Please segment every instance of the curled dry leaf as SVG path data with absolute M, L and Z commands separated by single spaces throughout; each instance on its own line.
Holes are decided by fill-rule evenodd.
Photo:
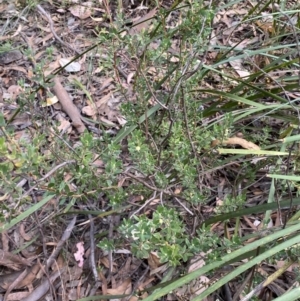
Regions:
M 253 150 L 260 150 L 260 147 L 257 145 L 253 143 L 242 138 L 236 137 L 231 137 L 233 138 L 229 138 L 221 142 L 220 141 L 216 139 L 217 140 L 212 141 L 211 146 L 213 147 L 220 144 L 227 145 L 239 145 L 244 148 L 246 149 Z
M 18 96 L 23 90 L 20 86 L 16 85 L 11 85 L 7 90 L 8 94 L 9 92 L 10 98 L 13 101 L 15 101 Z
M 79 261 L 78 266 L 79 267 L 83 267 L 84 259 L 83 260 L 84 252 L 84 246 L 83 248 L 84 242 L 80 242 L 76 244 L 77 249 L 78 249 L 76 253 L 74 253 L 74 257 L 76 261 Z
M 160 259 L 157 253 L 158 252 L 150 252 L 148 259 L 148 265 L 149 265 L 151 270 L 153 270 L 157 268 L 162 265 L 160 261 Z
M 72 6 L 69 10 L 73 16 L 77 17 L 83 20 L 91 16 L 92 14 L 92 8 L 91 8 L 93 4 L 92 2 L 84 2 L 80 4 Z
M 24 240 L 29 241 L 32 239 L 32 236 L 26 233 L 25 230 L 25 225 L 24 223 L 20 223 L 19 232 L 21 236 L 22 236 Z

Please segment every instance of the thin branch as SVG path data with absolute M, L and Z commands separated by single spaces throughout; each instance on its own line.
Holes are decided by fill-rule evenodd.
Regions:
M 95 279 L 95 283 L 89 295 L 90 296 L 94 295 L 94 294 L 99 287 L 100 285 L 100 281 L 99 279 L 95 261 L 95 238 L 94 221 L 92 217 L 93 216 L 89 214 L 90 226 L 90 251 L 91 249 L 90 258 L 90 265 Z
M 56 248 L 49 258 L 46 263 L 46 266 L 49 267 L 53 264 L 60 252 L 62 248 L 65 243 L 70 237 L 72 231 L 74 227 L 76 222 L 77 216 L 75 215 L 65 230 L 59 242 L 58 243 Z
M 28 195 L 37 187 L 39 183 L 43 181 L 49 177 L 56 171 L 60 168 L 68 164 L 74 163 L 77 161 L 73 160 L 69 160 L 71 161 L 66 161 L 56 166 L 44 176 L 40 179 L 36 181 L 38 182 L 33 186 L 21 196 L 21 197 L 17 199 L 20 200 Z
M 49 23 L 50 27 L 50 29 L 55 39 L 60 43 L 66 47 L 70 49 L 76 53 L 76 54 L 80 55 L 81 53 L 70 45 L 62 40 L 56 33 L 54 29 L 54 25 L 52 20 L 50 16 L 43 8 L 39 3 L 37 6 L 36 6 L 41 15 L 44 15 L 47 19 Z

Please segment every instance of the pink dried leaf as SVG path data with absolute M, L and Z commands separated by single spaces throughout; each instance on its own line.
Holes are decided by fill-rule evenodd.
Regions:
M 77 250 L 77 251 L 78 252 L 74 253 L 74 256 L 75 260 L 79 262 L 78 265 L 78 267 L 83 267 L 84 259 L 83 257 L 84 253 L 84 246 L 83 248 L 84 242 L 80 242 L 76 244 Z

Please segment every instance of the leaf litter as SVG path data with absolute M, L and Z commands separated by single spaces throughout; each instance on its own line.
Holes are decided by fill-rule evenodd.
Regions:
M 122 95 L 116 92 L 117 83 L 121 85 L 134 103 L 135 99 L 133 86 L 136 74 L 136 66 L 124 49 L 120 54 L 120 65 L 114 71 L 118 76 L 103 76 L 101 66 L 95 66 L 92 74 L 98 78 L 94 83 L 89 82 L 86 72 L 87 66 L 86 59 L 71 62 L 75 54 L 74 49 L 87 47 L 92 44 L 85 35 L 76 35 L 76 28 L 83 26 L 90 34 L 99 21 L 105 29 L 105 19 L 102 13 L 108 11 L 92 2 L 79 3 L 74 0 L 68 10 L 47 3 L 44 11 L 50 11 L 51 15 L 40 10 L 40 14 L 36 13 L 37 23 L 29 16 L 25 23 L 21 17 L 18 26 L 10 33 L 0 37 L 1 41 L 12 39 L 17 45 L 25 40 L 29 48 L 33 50 L 34 56 L 31 58 L 34 64 L 46 55 L 48 47 L 53 46 L 53 61 L 44 67 L 43 74 L 46 78 L 61 67 L 65 69 L 62 77 L 54 76 L 52 90 L 55 96 L 49 94 L 47 89 L 40 91 L 46 107 L 55 117 L 59 124 L 43 124 L 42 113 L 39 127 L 46 127 L 49 132 L 56 132 L 76 137 L 80 135 L 96 121 L 118 130 L 125 125 L 126 121 L 119 112 L 119 106 L 124 100 Z M 59 293 L 64 295 L 64 300 L 75 300 L 89 296 L 93 288 L 89 283 L 90 279 L 83 271 L 90 271 L 89 261 L 93 251 L 89 240 L 70 243 L 69 252 L 65 258 L 58 254 L 74 229 L 75 221 L 69 219 L 67 228 L 60 231 L 61 237 L 57 236 L 59 231 L 38 223 L 39 231 L 49 234 L 49 238 L 42 237 L 38 247 L 27 246 L 26 242 L 33 240 L 38 232 L 32 225 L 33 219 L 27 218 L 19 226 L 2 233 L 2 246 L 0 262 L 4 272 L 0 277 L 0 284 L 5 300 L 38 300 L 43 296 L 51 299 L 51 292 L 60 281 Z M 113 301 L 113 295 L 131 295 L 129 301 L 139 300 L 132 293 L 141 291 L 143 300 L 148 294 L 142 290 L 152 285 L 164 274 L 166 267 L 160 263 L 158 255 L 152 251 L 146 263 L 131 256 L 130 248 L 125 248 L 114 254 L 124 254 L 112 258 L 111 253 L 94 253 L 99 269 L 98 276 L 101 281 L 100 288 L 96 288 L 94 293 L 111 295 Z M 10 50 L 0 54 L 0 67 L 2 86 L 0 105 L 6 119 L 16 131 L 16 139 L 24 139 L 22 128 L 28 128 L 35 134 L 30 114 L 15 114 L 19 106 L 17 100 L 23 92 L 16 80 L 25 77 L 29 84 L 35 82 L 27 60 L 19 50 Z M 238 8 L 231 10 L 225 10 L 216 15 L 214 22 L 214 34 L 208 59 L 213 63 L 219 53 L 213 51 L 215 46 L 235 45 L 245 30 L 253 33 L 252 37 L 244 39 L 238 46 L 240 50 L 255 44 L 262 36 L 252 25 L 238 23 L 249 11 L 249 7 Z M 157 15 L 157 8 L 151 9 L 141 4 L 134 9 L 127 12 L 134 24 L 126 34 L 137 35 L 151 26 L 151 20 Z M 185 287 L 168 296 L 168 300 L 181 300 L 187 295 L 194 297 L 200 294 L 202 288 L 213 280 L 204 276 L 191 283 L 189 288 Z M 253 66 L 242 60 L 229 61 L 235 73 L 233 77 L 237 76 L 246 79 L 254 68 L 262 68 L 267 62 L 256 57 Z M 88 84 L 91 100 L 76 99 L 71 95 L 81 91 L 72 92 L 68 88 L 71 78 L 69 73 L 76 74 L 81 81 Z M 239 145 L 246 149 L 260 149 L 258 145 L 239 137 L 232 137 L 219 141 L 214 141 L 214 145 Z M 273 20 L 266 17 L 263 23 L 256 23 L 257 28 L 265 35 L 271 34 Z M 40 218 L 47 220 L 47 214 L 54 210 L 59 200 L 55 200 L 44 208 L 45 214 L 40 211 Z M 191 261 L 189 273 L 202 266 L 201 258 L 204 254 L 199 254 L 200 259 L 196 256 Z M 16 7 L 3 4 L 0 9 L 4 15 L 17 14 Z M 168 51 L 175 55 L 170 59 L 174 63 L 179 62 L 176 40 Z M 157 70 L 153 67 L 147 71 L 156 79 L 164 77 L 165 70 Z M 229 182 L 211 177 L 211 185 L 222 182 L 220 186 L 220 196 Z M 99 172 L 103 171 L 104 162 L 94 154 L 95 158 L 94 164 L 99 165 Z M 41 253 L 48 254 L 48 262 L 42 264 L 37 258 Z M 6 237 L 14 237 L 14 247 L 18 248 L 16 256 Z M 214 78 L 215 88 L 221 88 L 222 76 Z M 69 184 L 74 175 L 68 173 L 63 180 Z M 39 114 L 43 107 L 43 102 L 36 105 L 36 112 L 30 112 Z M 86 231 L 86 224 L 78 225 L 83 236 Z M 63 24 L 61 14 L 66 14 L 68 24 Z M 61 42 L 61 36 L 67 39 L 69 43 Z M 203 210 L 209 213 L 210 209 L 204 206 Z M 150 104 L 155 105 L 155 99 L 151 99 Z M 264 270 L 260 268 L 259 273 L 264 274 Z M 259 196 L 262 190 L 257 188 Z M 245 221 L 249 226 L 252 221 Z M 27 135 L 26 140 L 33 138 Z M 176 24 L 168 26 L 176 28 Z M 157 47 L 154 42 L 151 47 Z M 194 294 L 190 294 L 191 287 Z

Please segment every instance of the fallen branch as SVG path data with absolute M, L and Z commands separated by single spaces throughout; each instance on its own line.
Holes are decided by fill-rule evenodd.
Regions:
M 86 128 L 81 119 L 81 116 L 77 108 L 72 101 L 64 87 L 62 85 L 59 78 L 55 76 L 54 81 L 54 85 L 53 90 L 60 102 L 64 111 L 68 114 L 72 121 L 72 125 L 76 128 L 79 133 L 83 133 Z
M 57 245 L 56 249 L 55 250 L 48 259 L 46 263 L 46 265 L 48 268 L 54 263 L 62 248 L 66 241 L 70 238 L 71 234 L 76 222 L 77 216 L 74 216 L 72 220 L 70 221 L 61 238 Z
M 26 297 L 21 300 L 22 301 L 36 301 L 41 299 L 48 291 L 50 287 L 50 284 L 48 279 L 45 279 L 41 284 Z M 63 268 L 53 273 L 50 277 L 50 281 L 53 283 L 66 269 L 66 267 Z

